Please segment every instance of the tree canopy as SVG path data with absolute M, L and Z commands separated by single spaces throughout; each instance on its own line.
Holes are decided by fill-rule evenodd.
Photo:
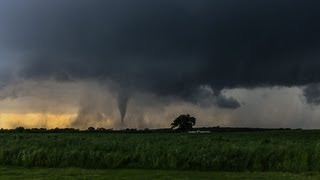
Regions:
M 187 131 L 192 130 L 192 128 L 196 123 L 196 118 L 193 117 L 188 114 L 186 115 L 181 115 L 174 120 L 171 124 L 171 128 L 174 129 L 181 131 Z

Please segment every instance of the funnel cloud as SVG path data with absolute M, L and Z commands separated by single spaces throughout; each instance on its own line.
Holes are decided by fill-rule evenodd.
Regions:
M 128 104 L 129 98 L 127 94 L 123 94 L 122 92 L 118 94 L 118 99 L 117 97 L 118 103 L 118 107 L 120 112 L 121 120 L 122 124 L 124 124 L 124 121 L 126 114 Z

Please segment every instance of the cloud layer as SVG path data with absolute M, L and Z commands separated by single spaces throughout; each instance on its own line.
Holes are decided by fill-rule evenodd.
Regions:
M 65 1 L 59 0 L 54 2 L 48 1 L 32 0 L 27 2 L 1 1 L 1 7 L 8 10 L 1 12 L 0 30 L 1 46 L 9 49 L 14 53 L 24 53 L 20 60 L 20 76 L 32 78 L 41 78 L 54 76 L 61 79 L 86 78 L 110 78 L 138 88 L 150 90 L 165 94 L 180 94 L 190 87 L 207 84 L 217 89 L 240 86 L 282 85 L 287 86 L 302 85 L 318 81 L 320 76 L 319 70 L 320 66 L 318 49 L 320 44 L 320 28 L 317 21 L 320 17 L 319 2 L 283 1 L 270 1 L 266 2 L 223 0 L 225 1 L 181 1 L 177 0 L 156 2 L 139 0 L 134 2 L 128 0 L 114 1 Z

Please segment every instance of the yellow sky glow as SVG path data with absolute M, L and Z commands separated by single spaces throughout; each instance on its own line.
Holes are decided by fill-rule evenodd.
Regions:
M 13 128 L 19 127 L 21 126 L 27 128 L 47 128 L 49 129 L 58 127 L 61 128 L 65 128 L 70 127 L 71 123 L 73 122 L 77 115 L 78 114 L 53 114 L 31 113 L 20 114 L 10 113 L 1 113 L 0 116 L 0 128 L 10 129 Z

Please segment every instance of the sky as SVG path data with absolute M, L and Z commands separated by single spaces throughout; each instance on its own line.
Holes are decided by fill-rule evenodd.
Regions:
M 281 128 L 320 128 L 320 55 L 319 51 L 320 45 L 320 1 L 279 0 L 258 1 L 246 0 L 138 0 L 134 1 L 126 0 L 30 0 L 26 1 L 14 0 L 0 0 L 0 128 L 14 128 L 19 126 L 52 128 L 59 127 L 71 127 L 84 129 L 90 126 L 110 128 L 162 128 L 169 127 L 172 120 L 180 114 L 190 114 L 197 118 L 197 126 L 219 126 Z

